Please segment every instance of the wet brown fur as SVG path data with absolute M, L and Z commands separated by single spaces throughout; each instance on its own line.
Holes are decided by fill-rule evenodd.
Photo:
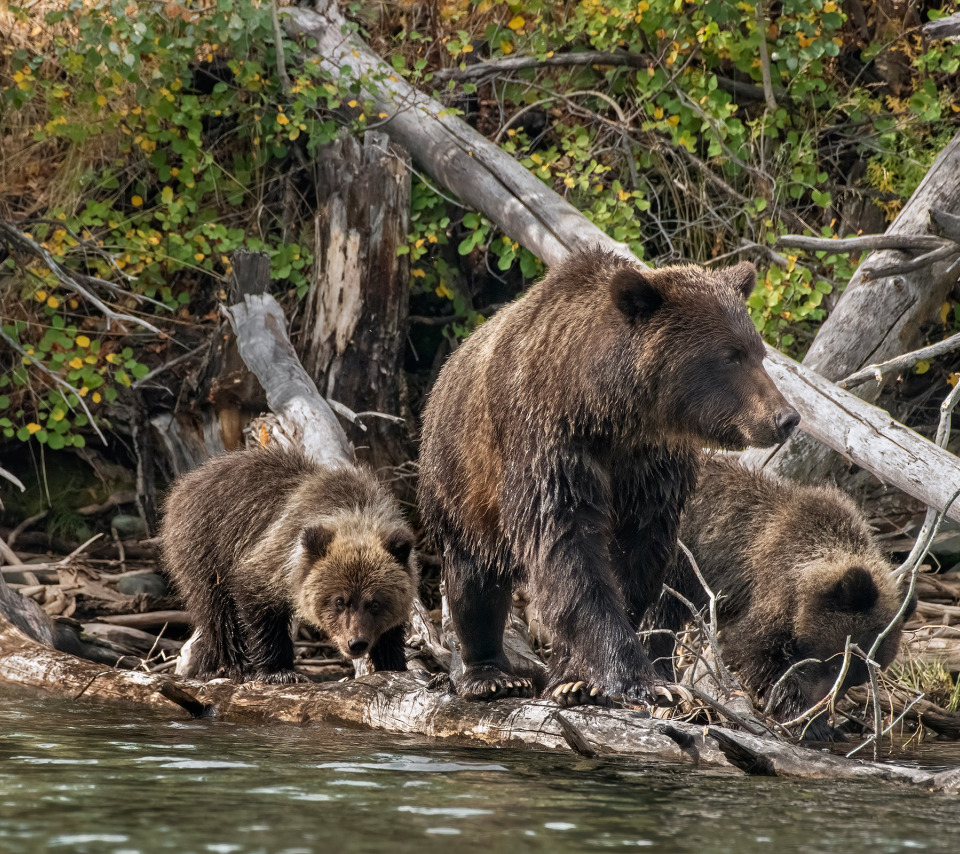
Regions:
M 708 585 L 720 598 L 717 611 L 723 660 L 737 671 L 746 686 L 782 720 L 791 720 L 823 698 L 833 686 L 839 671 L 847 636 L 865 652 L 896 615 L 904 597 L 861 512 L 849 497 L 835 487 L 802 485 L 746 470 L 735 461 L 717 457 L 705 463 L 697 490 L 682 520 L 680 537 L 693 554 Z M 708 600 L 686 559 L 680 556 L 666 582 L 702 608 Z M 690 616 L 685 607 L 666 592 L 648 622 L 650 626 L 676 630 Z M 891 663 L 899 649 L 902 622 L 883 641 L 876 658 L 883 667 Z M 868 674 L 861 660 L 853 657 L 843 688 L 865 682 Z M 771 689 L 792 664 L 811 657 L 823 663 L 807 665 L 771 695 Z M 805 734 L 820 741 L 829 735 L 825 717 L 817 718 Z M 672 655 L 672 645 L 651 641 L 659 655 Z
M 290 624 L 292 616 L 324 630 L 345 655 L 356 657 L 369 650 L 376 669 L 405 670 L 403 630 L 418 583 L 418 563 L 411 549 L 414 538 L 394 499 L 370 472 L 351 466 L 325 468 L 307 459 L 302 453 L 270 447 L 238 451 L 218 456 L 177 481 L 166 501 L 161 535 L 164 564 L 192 615 L 199 635 L 195 649 L 200 675 L 295 681 Z
M 646 699 L 656 676 L 634 633 L 639 619 L 656 598 L 673 551 L 680 510 L 695 482 L 701 445 L 769 445 L 788 433 L 798 419 L 762 368 L 763 345 L 743 305 L 756 276 L 749 263 L 716 273 L 692 266 L 645 272 L 626 259 L 598 250 L 571 255 L 521 298 L 488 320 L 454 353 L 443 368 L 424 412 L 419 504 L 441 550 L 446 587 L 467 668 L 457 690 L 471 698 L 502 696 L 512 681 L 502 649 L 502 632 L 513 584 L 523 583 L 556 640 L 551 685 L 579 679 L 607 694 L 630 694 Z

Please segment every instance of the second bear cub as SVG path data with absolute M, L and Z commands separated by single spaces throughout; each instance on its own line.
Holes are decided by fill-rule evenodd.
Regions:
M 271 448 L 257 448 L 220 455 L 178 480 L 168 498 L 161 534 L 165 566 L 190 611 L 198 634 L 193 651 L 198 675 L 281 682 L 297 681 L 290 627 L 292 616 L 324 630 L 345 656 L 357 657 L 369 652 L 376 670 L 406 670 L 402 632 L 418 585 L 418 565 L 412 550 L 413 536 L 395 501 L 371 473 L 350 465 L 325 469 L 298 452 Z
M 802 485 L 747 470 L 732 459 L 711 458 L 703 468 L 698 489 L 681 522 L 680 538 L 695 557 L 704 579 L 718 597 L 717 614 L 720 647 L 726 663 L 737 670 L 745 686 L 781 721 L 793 720 L 828 694 L 840 673 L 847 636 L 866 653 L 899 610 L 903 596 L 861 512 L 849 497 L 835 487 Z M 700 608 L 707 604 L 707 596 L 684 556 L 679 554 L 666 582 Z M 646 626 L 676 631 L 690 616 L 686 607 L 665 591 Z M 673 640 L 654 633 L 649 643 L 662 673 L 672 675 Z M 891 663 L 898 652 L 903 624 L 901 620 L 882 642 L 875 657 L 882 667 Z M 866 682 L 869 675 L 862 658 L 853 655 L 841 690 Z M 805 738 L 825 741 L 831 734 L 823 714 L 804 728 Z M 799 664 L 792 676 L 778 685 L 779 679 L 795 664 Z

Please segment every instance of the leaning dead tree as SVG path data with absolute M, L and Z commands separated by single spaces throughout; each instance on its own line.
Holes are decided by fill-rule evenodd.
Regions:
M 288 34 L 315 40 L 315 55 L 332 77 L 349 76 L 387 117 L 382 127 L 391 138 L 412 152 L 418 166 L 446 188 L 493 220 L 502 230 L 551 265 L 577 250 L 599 245 L 634 259 L 627 248 L 609 237 L 500 148 L 490 142 L 438 102 L 410 86 L 366 47 L 341 16 L 335 2 L 321 0 L 315 10 L 289 8 L 284 19 Z M 766 365 L 786 398 L 802 414 L 801 431 L 858 463 L 886 482 L 938 509 L 947 508 L 960 479 L 960 460 L 891 418 L 887 413 L 838 388 L 769 346 Z M 949 506 L 948 515 L 960 521 L 960 503 Z M 924 183 L 941 185 L 947 172 L 938 170 L 939 177 Z M 943 157 L 960 158 L 960 149 L 951 148 Z

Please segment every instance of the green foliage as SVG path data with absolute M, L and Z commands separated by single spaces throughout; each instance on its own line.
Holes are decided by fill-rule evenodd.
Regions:
M 447 58 L 466 70 L 475 48 L 487 51 L 490 62 L 519 54 L 546 60 L 556 53 L 589 50 L 633 54 L 633 63 L 539 67 L 497 75 L 458 90 L 496 103 L 494 124 L 480 128 L 606 232 L 655 264 L 711 260 L 743 251 L 743 243 L 771 247 L 782 234 L 803 231 L 829 237 L 844 234 L 843 191 L 849 181 L 865 190 L 891 219 L 957 128 L 960 46 L 941 41 L 924 50 L 913 34 L 884 30 L 885 12 L 872 0 L 862 3 L 875 42 L 863 44 L 837 0 L 790 0 L 775 4 L 754 2 L 667 0 L 593 0 L 567 5 L 473 0 L 440 4 L 442 21 L 429 37 L 446 45 Z M 824 297 L 843 288 L 855 269 L 857 258 L 822 253 L 795 257 L 762 273 L 750 306 L 754 321 L 768 341 L 800 355 L 826 313 Z M 484 217 L 460 212 L 436 198 L 429 230 L 415 233 L 414 241 L 455 224 L 460 253 L 489 253 L 488 265 L 523 285 L 538 268 Z M 423 243 L 418 262 L 432 288 L 440 285 L 432 260 L 448 257 L 436 245 Z M 905 68 L 895 88 L 864 83 L 892 62 Z M 765 105 L 761 43 L 766 47 L 775 108 Z M 531 130 L 524 123 L 538 113 L 545 116 L 547 128 Z M 762 267 L 771 263 L 769 253 L 747 250 Z M 429 81 L 431 66 L 420 60 L 418 78 Z M 851 165 L 863 163 L 866 169 L 851 179 Z M 453 82 L 441 96 L 450 101 Z
M 49 37 L 6 52 L 10 76 L 0 76 L 0 111 L 22 117 L 18 137 L 35 170 L 38 158 L 49 171 L 44 216 L 30 231 L 66 269 L 117 283 L 134 294 L 156 300 L 168 310 L 157 315 L 189 322 L 206 313 L 230 271 L 229 254 L 238 248 L 261 249 L 271 256 L 273 278 L 303 294 L 312 258 L 301 236 L 286 234 L 276 197 L 284 168 L 296 145 L 309 157 L 338 133 L 328 110 L 341 105 L 342 94 L 313 59 L 301 62 L 297 45 L 284 41 L 286 60 L 295 73 L 289 93 L 280 85 L 269 5 L 250 0 L 218 0 L 215 6 L 193 14 L 186 7 L 110 2 L 92 9 L 86 0 L 66 0 L 38 22 L 29 7 L 12 8 L 26 27 L 38 26 Z M 53 448 L 82 444 L 86 419 L 73 393 L 54 387 L 29 365 L 38 362 L 73 386 L 100 419 L 119 391 L 149 371 L 126 343 L 127 328 L 104 330 L 95 309 L 78 301 L 41 261 L 0 272 L 12 278 L 20 304 L 6 330 L 29 354 L 0 375 L 6 405 L 0 425 L 6 436 L 31 437 Z M 119 308 L 128 312 L 137 305 L 128 299 Z

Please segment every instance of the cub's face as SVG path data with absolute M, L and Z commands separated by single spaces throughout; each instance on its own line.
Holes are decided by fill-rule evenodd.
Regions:
M 895 618 L 900 608 L 903 594 L 888 577 L 889 569 L 885 563 L 878 562 L 872 569 L 855 564 L 807 592 L 807 601 L 802 604 L 796 616 L 796 635 L 791 645 L 790 661 L 817 660 L 799 668 L 796 678 L 797 686 L 809 706 L 823 699 L 832 689 L 842 670 L 847 638 L 867 654 L 877 638 Z M 904 622 L 914 612 L 916 601 L 915 596 L 904 613 L 887 635 L 876 652 L 876 659 L 882 668 L 888 666 L 897 655 Z M 868 682 L 869 673 L 863 658 L 852 652 L 839 693 L 840 697 L 850 688 Z
M 370 530 L 338 530 L 317 526 L 305 530 L 302 535 L 303 561 L 297 593 L 298 616 L 324 631 L 346 657 L 356 658 L 370 651 L 383 633 L 403 623 L 408 617 L 417 585 L 417 569 L 412 553 L 413 535 L 406 529 L 397 529 L 384 536 Z

